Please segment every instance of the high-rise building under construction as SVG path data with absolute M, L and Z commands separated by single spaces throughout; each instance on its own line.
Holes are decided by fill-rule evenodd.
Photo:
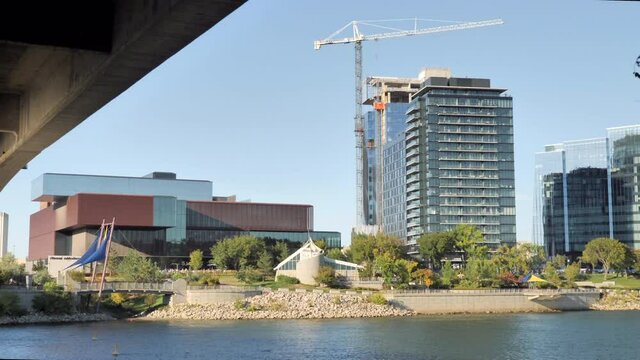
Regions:
M 370 78 L 369 83 L 375 90 L 366 103 L 373 106 L 374 110 L 369 112 L 365 132 L 367 148 L 367 168 L 368 222 L 381 227 L 383 231 L 401 237 L 413 251 L 417 238 L 424 233 L 449 230 L 460 224 L 475 224 L 482 232 L 488 244 L 495 246 L 501 243 L 516 243 L 512 99 L 504 89 L 492 88 L 488 79 L 452 78 L 449 69 L 425 69 L 417 79 L 385 78 Z

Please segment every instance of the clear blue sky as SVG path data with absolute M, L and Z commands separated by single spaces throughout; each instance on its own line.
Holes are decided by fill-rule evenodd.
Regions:
M 531 236 L 534 153 L 542 150 L 543 145 L 567 140 L 605 136 L 605 128 L 640 123 L 640 80 L 632 77 L 633 64 L 640 51 L 638 27 L 639 3 L 627 2 L 538 0 L 534 1 L 308 1 L 251 0 L 33 159 L 0 194 L 0 210 L 10 213 L 9 250 L 24 258 L 27 252 L 29 215 L 38 209 L 30 200 L 31 181 L 44 172 L 78 173 L 138 176 L 154 171 L 175 171 L 180 178 L 211 179 L 216 195 L 237 194 L 239 198 L 262 202 L 305 203 L 314 205 L 316 230 L 337 230 L 343 233 L 343 243 L 348 243 L 355 216 L 355 155 L 353 133 L 353 45 L 331 46 L 315 52 L 312 42 L 328 35 L 353 19 L 386 19 L 415 17 L 467 21 L 503 18 L 504 26 L 364 43 L 364 74 L 369 75 L 412 77 L 424 66 L 451 67 L 454 76 L 491 78 L 493 86 L 507 88 L 514 99 L 517 223 L 518 240 L 529 241 Z

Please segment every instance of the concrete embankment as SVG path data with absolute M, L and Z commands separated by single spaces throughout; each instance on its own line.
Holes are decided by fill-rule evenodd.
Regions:
M 640 290 L 605 290 L 603 293 L 602 299 L 591 306 L 592 309 L 597 310 L 615 311 L 622 310 L 640 310 Z
M 261 319 L 308 319 L 331 318 L 354 318 L 375 317 L 404 316 L 413 315 L 412 311 L 397 308 L 390 305 L 378 305 L 369 303 L 363 295 L 341 294 L 332 294 L 320 292 L 290 292 L 278 291 L 267 293 L 231 303 L 221 304 L 180 304 L 158 310 L 148 315 L 146 319 L 214 320 Z
M 52 323 L 85 322 L 99 321 L 114 320 L 114 318 L 107 314 L 99 313 L 101 314 L 91 314 L 81 313 L 65 315 L 51 315 L 39 314 L 29 314 L 24 316 L 14 317 L 0 317 L 0 325 L 36 324 L 41 323 Z
M 420 314 L 488 313 L 541 312 L 587 310 L 600 299 L 600 291 L 564 290 L 491 289 L 493 290 L 439 290 L 386 292 L 385 296 L 389 301 L 397 306 L 408 309 Z

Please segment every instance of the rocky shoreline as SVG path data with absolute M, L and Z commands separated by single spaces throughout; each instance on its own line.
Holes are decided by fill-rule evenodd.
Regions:
M 5 325 L 37 324 L 44 323 L 50 324 L 59 323 L 84 322 L 105 321 L 110 320 L 114 320 L 114 318 L 107 314 L 102 313 L 98 314 L 79 313 L 75 314 L 55 315 L 49 315 L 38 313 L 15 317 L 0 317 L 0 326 Z
M 363 296 L 353 295 L 300 292 L 270 292 L 265 294 L 226 304 L 182 304 L 171 307 L 165 307 L 137 320 L 229 320 L 252 319 L 319 319 L 342 318 L 358 318 L 404 316 L 412 316 L 414 312 L 398 308 L 391 305 L 379 305 L 368 302 Z
M 591 306 L 592 310 L 610 311 L 631 310 L 640 310 L 640 290 L 608 290 L 603 293 L 601 300 Z

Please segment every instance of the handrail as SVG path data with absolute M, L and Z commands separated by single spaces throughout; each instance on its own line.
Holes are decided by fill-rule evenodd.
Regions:
M 494 294 L 492 293 L 499 294 L 519 293 L 528 294 L 560 294 L 583 293 L 598 293 L 601 291 L 597 289 L 526 289 L 514 288 L 512 289 L 472 289 L 468 290 L 458 289 L 417 289 L 387 290 L 388 293 L 397 294 Z

